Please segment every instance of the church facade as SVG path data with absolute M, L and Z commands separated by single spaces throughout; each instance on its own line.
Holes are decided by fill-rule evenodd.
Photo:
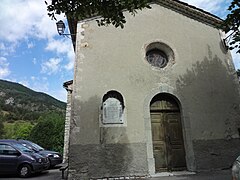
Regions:
M 69 164 L 69 178 L 77 178 L 136 177 L 148 176 L 159 172 L 176 171 L 196 171 L 214 169 L 220 169 L 230 167 L 234 159 L 238 155 L 240 123 L 239 86 L 237 78 L 230 53 L 223 42 L 224 34 L 215 27 L 223 21 L 215 16 L 180 1 L 164 0 L 151 4 L 152 8 L 139 11 L 135 17 L 126 13 L 127 22 L 124 28 L 120 29 L 111 26 L 105 27 L 99 27 L 94 18 L 78 21 L 76 27 L 71 29 L 77 34 L 74 42 L 76 57 L 71 98 L 71 111 L 68 160 Z

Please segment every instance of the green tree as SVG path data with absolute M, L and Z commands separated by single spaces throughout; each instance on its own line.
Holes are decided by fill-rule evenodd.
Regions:
M 230 33 L 229 37 L 230 39 L 229 48 L 230 50 L 235 49 L 237 49 L 237 53 L 240 53 L 240 1 L 238 0 L 233 0 L 231 3 L 231 4 L 228 9 L 230 11 L 225 20 L 222 26 L 225 32 L 228 33 L 228 32 Z
M 15 139 L 28 139 L 31 131 L 33 127 L 33 125 L 31 123 L 27 122 L 16 122 L 14 125 L 14 134 L 12 138 Z
M 65 14 L 70 18 L 76 19 L 80 20 L 88 17 L 97 16 L 95 15 L 101 16 L 101 20 L 97 20 L 99 26 L 100 25 L 105 25 L 112 24 L 116 27 L 120 27 L 119 26 L 123 28 L 126 21 L 123 12 L 125 10 L 129 12 L 133 15 L 137 14 L 137 10 L 141 10 L 144 8 L 151 8 L 148 4 L 150 0 L 75 0 L 71 1 L 63 0 L 52 0 L 50 5 L 45 1 L 47 5 L 48 14 L 51 18 L 56 20 L 55 15 L 58 14 L 64 13 Z
M 34 126 L 34 125 L 29 122 L 23 121 L 17 121 L 13 123 L 8 123 L 6 122 L 4 126 L 4 135 L 3 137 L 7 139 L 19 139 L 17 138 L 24 139 L 28 139 L 31 131 Z
M 3 138 L 4 134 L 4 129 L 3 120 L 0 116 L 0 138 Z
M 50 112 L 52 113 L 45 114 L 41 116 L 40 117 L 36 126 L 31 131 L 29 139 L 47 149 L 51 150 L 55 150 L 61 152 L 63 151 L 64 131 L 64 116 L 55 112 Z

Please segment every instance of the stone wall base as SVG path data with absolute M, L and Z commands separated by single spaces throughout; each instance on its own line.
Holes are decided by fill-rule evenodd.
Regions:
M 240 154 L 240 139 L 233 139 L 227 140 L 219 139 L 217 140 L 196 140 L 193 142 L 194 150 L 196 161 L 197 169 L 198 171 L 205 170 L 210 170 L 215 169 L 213 170 L 223 169 L 227 169 L 231 167 L 234 161 Z
M 114 179 L 114 178 L 127 177 L 145 177 L 148 173 L 147 159 L 146 148 L 146 144 L 140 143 L 134 143 L 130 144 L 106 144 L 102 145 L 98 144 L 80 145 L 70 145 L 69 162 L 69 179 L 91 179 L 106 178 L 110 177 Z

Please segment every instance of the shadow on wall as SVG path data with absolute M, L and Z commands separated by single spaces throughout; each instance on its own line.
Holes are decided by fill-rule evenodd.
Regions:
M 73 103 L 72 110 L 70 132 L 71 132 L 70 137 L 71 144 L 80 144 L 77 142 L 84 141 L 86 145 L 86 143 L 91 143 L 91 141 L 96 141 L 97 138 L 99 138 L 99 128 L 98 115 L 100 98 L 96 96 L 92 96 L 94 97 L 90 97 L 87 101 L 81 101 L 74 99 L 73 100 L 72 105 Z
M 240 125 L 238 120 L 240 117 L 238 104 L 239 102 L 239 91 L 238 93 L 239 86 L 236 82 L 236 72 L 232 69 L 227 69 L 228 65 L 223 65 L 227 60 L 222 61 L 217 55 L 213 55 L 210 47 L 208 45 L 208 57 L 205 57 L 203 61 L 198 62 L 194 64 L 191 70 L 188 69 L 186 73 L 178 78 L 176 83 L 177 91 L 183 96 L 185 101 L 184 103 L 188 105 L 190 114 L 192 111 L 193 117 L 197 120 L 204 121 L 204 118 L 209 119 L 209 114 L 210 115 L 216 115 L 220 113 L 224 113 L 224 116 L 220 117 L 225 119 L 224 120 L 227 128 L 230 122 L 235 127 Z M 236 114 L 234 118 L 236 121 L 228 122 L 231 118 L 233 121 L 232 113 Z M 226 130 L 226 137 L 232 134 Z M 220 122 L 224 119 L 219 119 Z M 204 117 L 204 115 L 208 116 Z
M 69 159 L 69 164 L 70 174 L 71 178 L 77 178 L 84 179 L 106 177 L 118 177 L 124 175 L 129 175 L 135 167 L 136 163 L 137 162 L 133 163 L 133 159 L 132 150 L 138 147 L 132 147 L 129 142 L 127 136 L 125 127 L 99 127 L 99 110 L 101 98 L 95 96 L 84 102 L 74 102 L 74 107 L 71 126 L 70 142 Z
M 87 100 L 89 101 L 81 102 L 73 96 L 72 103 L 72 110 L 70 128 L 69 152 L 69 175 L 70 179 L 79 178 L 78 176 L 85 178 L 85 175 L 87 178 L 89 171 L 89 160 L 91 153 L 95 148 L 91 142 L 98 138 L 99 134 L 98 129 L 98 121 L 95 120 L 98 119 L 98 114 L 95 112 L 98 112 L 98 106 L 95 105 L 100 101 L 100 97 L 94 96 Z M 81 145 L 85 143 L 87 145 Z
M 94 175 L 96 178 L 98 173 L 98 177 L 119 177 L 124 175 L 129 176 L 131 171 L 132 171 L 131 167 L 135 169 L 133 162 L 132 148 L 135 148 L 130 145 L 127 135 L 125 127 L 102 127 L 101 130 L 101 151 L 99 152 L 98 159 L 98 165 L 102 166 L 101 168 L 99 167 L 96 168 L 100 168 L 101 172 L 95 173 Z M 92 169 L 96 169 L 95 167 Z
M 239 93 L 238 89 L 239 89 L 236 79 L 236 74 L 234 69 L 230 69 L 226 59 L 222 60 L 216 55 L 214 55 L 209 45 L 208 47 L 208 55 L 202 60 L 192 65 L 192 69 L 188 69 L 184 75 L 180 76 L 176 82 L 177 91 L 184 97 L 183 104 L 186 104 L 188 108 L 188 114 L 190 118 L 191 127 L 193 132 L 192 136 L 194 140 L 193 143 L 196 161 L 198 170 L 202 169 L 221 168 L 228 167 L 232 162 L 238 153 L 236 149 L 240 144 L 238 130 L 240 128 L 240 124 Z M 218 138 L 223 137 L 225 138 Z

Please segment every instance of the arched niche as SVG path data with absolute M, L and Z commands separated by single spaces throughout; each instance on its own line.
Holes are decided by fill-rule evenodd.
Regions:
M 114 90 L 110 90 L 112 91 L 109 91 L 103 96 L 102 101 L 102 123 L 105 124 L 122 124 L 124 123 L 124 119 L 123 116 L 125 107 L 124 102 L 123 96 L 118 92 Z

